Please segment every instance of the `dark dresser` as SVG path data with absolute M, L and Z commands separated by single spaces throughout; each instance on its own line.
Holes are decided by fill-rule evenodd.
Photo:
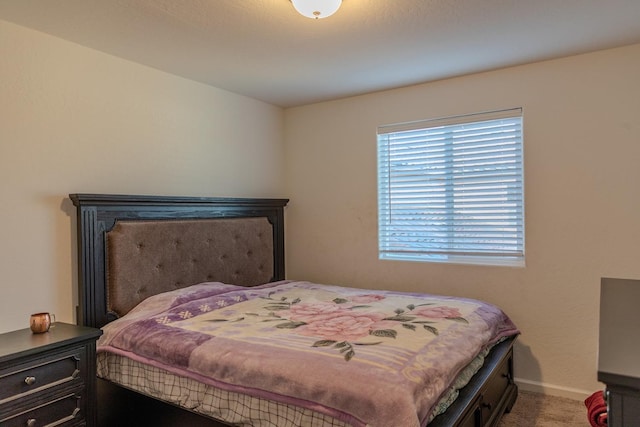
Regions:
M 102 334 L 102 330 L 58 322 L 53 324 L 48 332 L 34 335 L 29 328 L 0 334 L 0 426 L 5 427 L 35 427 L 51 425 L 60 426 L 95 426 L 97 421 L 96 370 L 95 348 L 97 338 Z
M 599 354 L 598 361 L 598 380 L 607 385 L 608 427 L 621 427 L 640 426 L 640 280 L 603 278 L 601 282 Z

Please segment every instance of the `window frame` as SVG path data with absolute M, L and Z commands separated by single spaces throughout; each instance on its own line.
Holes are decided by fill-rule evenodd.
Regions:
M 377 130 L 378 240 L 378 254 L 380 260 L 395 260 L 525 267 L 524 156 L 524 121 L 522 107 L 502 110 L 379 126 Z M 459 180 L 463 177 L 469 177 L 469 172 L 455 173 L 455 167 L 443 163 L 456 161 L 456 156 L 445 151 L 462 148 L 473 147 L 474 143 L 458 142 L 453 138 L 446 140 L 442 136 L 438 158 L 441 180 L 447 181 L 441 186 L 450 188 L 439 193 L 449 193 L 441 205 L 451 204 L 442 209 L 447 219 L 437 221 L 448 225 L 431 225 L 413 228 L 413 223 L 424 222 L 410 218 L 403 221 L 403 225 L 394 224 L 391 219 L 394 209 L 391 199 L 394 193 L 391 174 L 391 135 L 404 136 L 417 132 L 455 131 L 463 134 L 460 129 L 496 122 L 508 124 L 504 129 L 513 129 L 513 135 L 506 146 L 513 150 L 513 158 L 507 166 L 515 171 L 512 177 L 499 179 L 498 184 L 507 189 L 502 197 L 505 201 L 498 204 L 510 219 L 498 225 L 488 225 L 470 215 L 468 208 L 454 208 L 455 203 L 467 196 L 455 196 L 457 186 L 451 180 Z M 475 231 L 478 235 L 495 230 L 496 237 L 475 238 L 479 240 L 497 240 L 506 235 L 502 249 L 496 249 L 492 253 L 488 248 L 501 246 L 494 242 L 486 243 L 471 242 L 469 248 L 476 244 L 481 249 L 474 253 L 465 253 L 463 240 L 473 241 L 473 238 L 450 237 L 456 234 L 469 234 L 468 225 L 460 226 L 460 217 L 473 218 L 469 222 L 483 227 L 482 231 Z M 440 240 L 440 243 L 417 243 L 418 239 L 406 237 L 406 241 L 394 236 L 394 242 L 390 243 L 391 236 L 407 235 L 411 232 L 420 234 L 423 240 Z M 435 160 L 428 157 L 436 157 L 427 149 L 422 159 L 426 165 L 420 175 L 427 176 L 429 168 L 434 168 Z M 457 249 L 442 250 L 425 249 L 426 246 L 446 245 Z M 445 229 L 452 229 L 457 221 L 457 230 L 448 234 L 449 238 L 442 238 Z M 396 189 L 396 198 L 401 199 L 407 195 L 398 196 L 404 188 L 400 183 Z M 491 165 L 497 165 L 499 156 L 495 154 Z M 426 200 L 424 195 L 416 191 L 418 200 Z M 406 247 L 402 250 L 393 250 L 403 242 Z M 431 143 L 431 137 L 425 136 L 424 144 Z M 427 177 L 423 179 L 432 185 L 435 180 Z M 410 230 L 405 232 L 397 231 L 403 227 Z M 499 141 L 495 135 L 491 141 Z M 412 157 L 414 164 L 419 161 Z M 501 166 L 494 166 L 498 171 Z

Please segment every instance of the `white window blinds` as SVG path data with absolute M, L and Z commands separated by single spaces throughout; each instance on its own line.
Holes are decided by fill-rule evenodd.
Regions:
M 524 219 L 522 109 L 508 110 L 378 127 L 379 255 L 381 259 L 397 259 L 489 264 L 494 265 L 524 265 Z

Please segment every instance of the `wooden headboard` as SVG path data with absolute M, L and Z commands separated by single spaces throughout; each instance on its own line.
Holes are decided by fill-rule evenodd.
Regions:
M 148 296 L 201 282 L 216 281 L 246 286 L 256 285 L 285 278 L 284 263 L 284 209 L 288 199 L 211 198 L 84 194 L 69 194 L 77 210 L 77 225 L 79 301 L 77 323 L 98 328 L 124 314 Z

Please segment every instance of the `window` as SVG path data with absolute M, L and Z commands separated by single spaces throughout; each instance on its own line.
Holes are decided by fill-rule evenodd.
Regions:
M 425 261 L 520 266 L 524 266 L 524 210 L 523 175 L 522 108 L 494 112 L 383 126 L 378 128 L 378 173 L 379 259 Z

